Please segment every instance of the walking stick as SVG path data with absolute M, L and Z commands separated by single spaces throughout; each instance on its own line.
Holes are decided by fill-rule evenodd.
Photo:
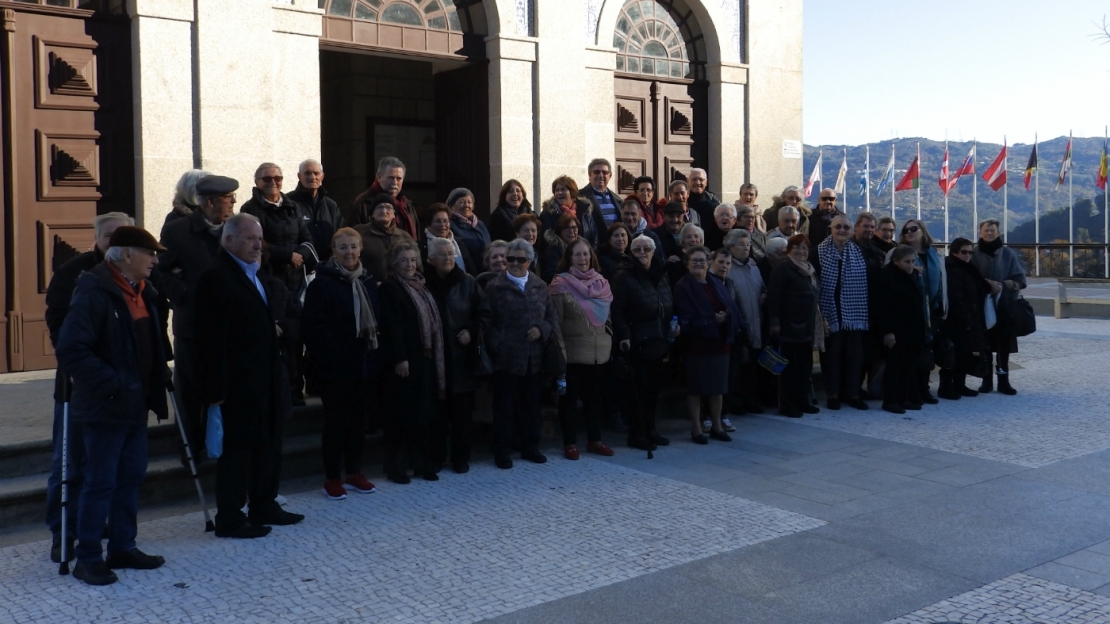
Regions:
M 67 548 L 68 544 L 67 526 L 68 522 L 68 441 L 69 419 L 69 382 L 68 375 L 63 374 L 62 390 L 64 403 L 63 408 L 62 466 L 61 471 L 61 552 L 59 568 L 59 575 L 68 575 L 70 571 Z
M 205 497 L 202 486 L 200 482 L 190 445 L 183 422 L 182 416 L 183 412 L 181 409 L 171 385 L 168 391 L 175 410 L 175 419 L 177 422 L 189 468 L 196 487 L 205 518 L 205 532 L 210 532 L 214 531 L 214 524 L 210 517 Z

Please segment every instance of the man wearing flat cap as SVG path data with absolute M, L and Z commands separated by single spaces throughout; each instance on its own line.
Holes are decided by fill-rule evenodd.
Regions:
M 196 441 L 203 440 L 202 421 L 202 405 L 196 389 L 194 314 L 195 287 L 200 275 L 213 260 L 220 248 L 220 238 L 224 224 L 233 214 L 239 182 L 232 178 L 208 174 L 197 182 L 198 208 L 187 217 L 168 222 L 161 231 L 161 244 L 167 249 L 160 253 L 157 270 L 163 278 L 161 289 L 173 308 L 174 357 L 174 386 L 184 414 L 183 420 L 188 430 L 188 437 L 194 448 L 193 457 L 201 457 L 196 451 Z
M 165 563 L 162 557 L 145 554 L 136 547 L 138 497 L 147 467 L 147 412 L 154 411 L 160 420 L 168 417 L 165 390 L 170 374 L 166 363 L 171 354 L 157 307 L 158 295 L 148 280 L 163 248 L 150 233 L 136 226 L 120 226 L 113 233 L 103 262 L 80 276 L 55 349 L 58 363 L 73 379 L 70 416 L 82 425 L 86 459 L 84 481 L 78 504 L 76 563 L 73 576 L 91 585 L 108 585 L 118 580 L 112 569 L 154 569 Z M 101 541 L 105 523 L 111 518 L 106 560 L 103 556 Z
M 663 225 L 658 227 L 653 230 L 658 237 L 662 244 L 662 257 L 668 262 L 678 261 L 682 259 L 681 245 L 678 237 L 681 230 L 687 220 L 686 216 L 687 210 L 684 204 L 674 201 L 669 201 L 663 209 L 664 221 Z

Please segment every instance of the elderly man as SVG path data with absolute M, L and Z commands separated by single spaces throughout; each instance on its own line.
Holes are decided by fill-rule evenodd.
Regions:
M 716 195 L 708 190 L 708 181 L 707 172 L 700 168 L 692 168 L 687 179 L 689 192 L 688 203 L 691 210 L 699 215 L 701 223 L 708 224 L 715 219 L 715 210 L 722 202 Z M 712 250 L 718 247 L 711 247 Z M 707 230 L 712 228 L 707 226 Z
M 737 218 L 736 216 L 737 212 L 734 205 L 722 203 L 715 207 L 712 213 L 712 219 L 705 228 L 705 238 L 704 242 L 705 246 L 712 250 L 717 250 L 723 247 L 725 236 L 736 226 Z
M 896 246 L 895 239 L 895 233 L 897 229 L 894 217 L 885 216 L 878 219 L 877 234 L 873 240 L 873 244 L 875 245 L 885 253 L 892 249 Z
M 241 206 L 240 212 L 256 216 L 262 225 L 264 238 L 269 250 L 269 265 L 272 275 L 283 281 L 292 293 L 298 293 L 307 274 L 315 270 L 318 259 L 308 228 L 311 218 L 307 210 L 282 192 L 283 180 L 282 170 L 276 164 L 267 162 L 260 165 L 255 172 L 255 187 L 252 191 L 252 198 Z
M 816 272 L 820 287 L 819 307 L 829 332 L 825 339 L 825 350 L 821 354 L 821 367 L 828 409 L 839 410 L 841 401 L 859 410 L 867 410 L 869 406 L 859 397 L 863 362 L 863 339 L 869 328 L 868 270 L 863 251 L 852 239 L 852 225 L 847 216 L 841 214 L 833 217 L 831 224 L 832 234 L 811 250 L 810 261 Z
M 217 462 L 216 496 L 217 500 L 216 537 L 255 538 L 269 534 L 271 525 L 290 525 L 301 521 L 305 516 L 284 511 L 275 500 L 279 478 L 283 411 L 289 398 L 281 377 L 286 373 L 279 351 L 280 328 L 270 307 L 280 305 L 281 293 L 275 292 L 280 285 L 259 276 L 264 231 L 257 217 L 240 212 L 225 223 L 221 237 L 221 249 L 197 282 L 195 298 L 195 320 L 198 384 L 201 399 L 209 411 L 218 406 L 223 421 L 223 448 Z M 247 517 L 241 511 L 249 496 L 250 504 Z
M 670 203 L 678 203 L 683 209 L 683 222 L 688 222 L 701 227 L 702 223 L 701 217 L 697 212 L 690 210 L 688 201 L 689 199 L 689 187 L 687 182 L 683 180 L 674 180 L 668 186 L 668 191 L 667 198 L 660 202 L 664 208 Z
M 729 231 L 723 241 L 731 256 L 731 264 L 728 275 L 729 280 L 736 285 L 740 298 L 739 303 L 748 322 L 750 347 L 756 354 L 762 347 L 762 308 L 766 298 L 766 287 L 756 260 L 752 254 L 751 233 L 742 227 Z M 760 384 L 755 357 L 750 357 L 748 361 L 739 365 L 737 373 L 730 382 L 730 403 L 745 412 L 758 414 L 763 413 L 758 388 Z
M 655 253 L 661 254 L 666 262 L 680 262 L 683 258 L 681 243 L 679 236 L 682 229 L 686 223 L 686 211 L 684 206 L 677 202 L 668 202 L 663 209 L 664 217 L 664 225 L 653 230 L 660 242 Z
M 134 220 L 127 214 L 120 212 L 110 212 L 93 219 L 95 242 L 93 249 L 70 259 L 56 270 L 48 285 L 45 317 L 52 346 L 57 349 L 60 332 L 68 312 L 78 277 L 103 262 L 112 235 L 119 226 L 134 225 Z M 51 561 L 61 563 L 61 470 L 62 460 L 64 403 L 70 399 L 70 393 L 65 382 L 66 376 L 60 365 L 56 370 L 54 396 L 54 415 L 52 432 L 53 454 L 47 488 L 47 507 L 46 522 L 52 533 Z M 82 426 L 72 421 L 69 426 L 67 467 L 68 501 L 71 510 L 75 509 L 83 481 L 83 468 L 85 459 Z M 77 520 L 77 513 L 68 513 L 66 525 L 67 541 L 66 547 L 67 561 L 73 559 Z
M 764 211 L 763 216 L 768 233 L 770 229 L 778 228 L 779 212 L 782 207 L 791 206 L 798 210 L 801 215 L 803 198 L 802 191 L 796 186 L 791 185 L 786 187 L 783 191 L 781 196 L 776 197 L 771 207 Z
M 164 564 L 163 557 L 148 555 L 136 548 L 138 498 L 147 467 L 147 412 L 154 411 L 160 419 L 168 417 L 165 390 L 168 379 L 168 342 L 157 307 L 158 294 L 147 280 L 163 248 L 145 229 L 119 225 L 113 233 L 103 262 L 80 276 L 60 334 L 56 354 L 59 364 L 74 381 L 69 413 L 74 421 L 82 423 L 86 459 L 84 481 L 78 504 L 76 564 L 73 576 L 91 585 L 108 585 L 118 580 L 112 568 L 154 569 Z M 111 518 L 106 560 L 101 547 L 105 524 Z
M 387 277 L 388 251 L 397 242 L 414 240 L 411 236 L 397 225 L 395 206 L 390 195 L 382 193 L 366 201 L 374 204 L 370 223 L 358 226 L 354 228 L 362 237 L 361 261 L 365 270 L 372 276 L 376 283 L 382 283 Z
M 621 211 L 621 221 L 632 233 L 631 239 L 633 240 L 641 234 L 651 239 L 654 244 L 654 257 L 663 262 L 662 245 L 658 235 L 650 227 L 646 218 L 642 216 L 641 209 L 642 205 L 637 197 L 629 197 L 624 201 Z
M 590 162 L 587 169 L 590 183 L 579 192 L 580 198 L 591 203 L 595 212 L 602 215 L 606 226 L 612 225 L 620 220 L 621 199 L 607 186 L 612 175 L 612 167 L 610 162 L 603 158 L 596 158 Z
M 355 228 L 370 223 L 377 205 L 374 200 L 382 194 L 389 195 L 394 205 L 397 227 L 415 241 L 418 237 L 420 228 L 419 213 L 416 204 L 402 192 L 406 169 L 405 165 L 395 157 L 388 156 L 381 159 L 378 165 L 375 181 L 369 188 L 354 199 L 344 214 L 342 225 Z
M 800 214 L 798 210 L 792 206 L 782 206 L 778 213 L 778 226 L 767 233 L 767 240 L 775 238 L 783 238 L 788 239 L 798 233 L 798 226 L 800 218 Z
M 888 249 L 883 248 L 881 239 L 875 236 L 877 220 L 874 214 L 867 212 L 860 212 L 855 219 L 853 236 L 852 240 L 862 252 L 867 269 L 869 321 L 869 330 L 863 340 L 863 373 L 870 380 L 867 386 L 868 392 L 860 398 L 878 397 L 880 391 L 877 381 L 882 356 L 883 336 L 875 330 L 877 320 L 875 307 L 881 282 L 881 273 Z M 893 232 L 893 220 L 891 220 Z
M 837 195 L 833 189 L 825 188 L 820 192 L 817 210 L 812 213 L 809 219 L 808 234 L 812 247 L 816 247 L 822 241 L 829 236 L 832 220 L 837 216 L 845 214 L 837 209 Z
M 766 234 L 758 228 L 757 224 L 758 212 L 755 206 L 748 205 L 744 204 L 737 207 L 737 215 L 736 228 L 748 231 L 750 235 L 751 249 L 751 253 L 754 257 L 756 261 L 760 260 L 766 255 Z
M 287 195 L 305 209 L 310 217 L 308 228 L 310 236 L 320 261 L 325 261 L 331 257 L 331 237 L 340 226 L 341 215 L 335 200 L 330 198 L 323 186 L 324 174 L 321 162 L 313 159 L 307 159 L 300 163 L 298 170 L 298 183 L 294 191 Z

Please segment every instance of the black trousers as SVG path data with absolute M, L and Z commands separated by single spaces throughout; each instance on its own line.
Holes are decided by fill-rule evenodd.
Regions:
M 400 475 L 406 473 L 410 469 L 419 474 L 428 470 L 429 425 L 410 425 L 394 422 L 387 422 L 384 427 L 383 441 L 385 446 L 384 469 L 387 475 Z
M 825 337 L 825 350 L 820 356 L 825 392 L 827 397 L 837 397 L 843 399 L 858 399 L 860 390 L 863 355 L 863 341 L 865 332 L 842 330 Z
M 921 399 L 919 379 L 919 365 L 921 358 L 921 348 L 901 348 L 896 345 L 888 354 L 883 383 L 883 389 L 884 403 L 888 403 L 904 405 L 921 403 Z
M 324 423 L 322 437 L 322 453 L 325 470 L 326 479 L 332 480 L 341 478 L 341 464 L 348 475 L 361 472 L 364 435 L 365 413 L 368 395 L 366 383 L 361 381 L 323 383 L 320 388 L 324 411 Z
M 540 404 L 541 374 L 515 375 L 498 371 L 493 374 L 493 452 L 496 457 L 507 457 L 511 456 L 514 422 L 514 408 L 519 398 L 520 411 L 518 427 L 522 451 L 538 450 L 542 434 Z
M 789 362 L 778 379 L 779 401 L 779 410 L 783 413 L 800 413 L 804 407 L 809 406 L 809 386 L 811 382 L 812 370 L 812 357 L 813 345 L 812 341 L 802 342 L 793 342 L 781 341 L 779 348 L 780 352 Z
M 196 379 L 195 348 L 193 339 L 174 335 L 174 363 L 173 382 L 176 396 L 183 414 L 177 414 L 184 425 L 194 460 L 198 463 L 205 454 L 202 451 L 205 437 L 204 426 L 204 410 L 208 407 L 203 405 L 196 387 Z
M 631 355 L 627 359 L 634 373 L 631 380 L 620 381 L 625 387 L 613 388 L 615 394 L 623 397 L 625 404 L 622 411 L 626 414 L 629 429 L 628 436 L 630 440 L 645 436 L 656 431 L 656 416 L 659 393 L 665 382 L 667 370 L 666 365 L 662 359 L 654 360 L 646 360 Z M 633 388 L 626 388 L 629 383 Z
M 558 399 L 558 410 L 564 446 L 575 445 L 577 424 L 579 419 L 578 399 L 581 398 L 586 418 L 587 434 L 588 442 L 601 441 L 600 410 L 600 386 L 604 365 L 568 364 L 566 374 L 566 393 Z
M 448 459 L 448 451 L 450 455 L 450 461 L 454 464 L 469 462 L 471 454 L 471 426 L 475 400 L 474 392 L 468 393 L 448 394 L 441 407 L 442 417 L 431 426 L 431 434 L 429 454 L 431 463 L 436 466 L 443 466 Z
M 273 418 L 269 426 L 255 432 L 250 446 L 232 449 L 226 448 L 217 461 L 216 495 L 217 513 L 215 520 L 216 528 L 232 530 L 239 527 L 246 518 L 240 509 L 250 500 L 249 517 L 256 518 L 263 517 L 278 508 L 275 499 L 280 481 L 282 442 L 282 420 Z
M 726 399 L 726 405 L 727 411 L 737 415 L 743 414 L 748 410 L 759 406 L 759 401 L 756 392 L 756 364 L 755 359 L 758 355 L 758 351 L 752 349 L 745 345 L 734 344 L 729 360 L 729 393 Z

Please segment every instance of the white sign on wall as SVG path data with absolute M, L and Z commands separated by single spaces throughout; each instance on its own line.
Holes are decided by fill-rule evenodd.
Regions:
M 788 140 L 784 139 L 782 143 L 782 154 L 783 158 L 792 159 L 798 159 L 802 158 L 803 149 L 802 148 L 802 142 L 798 140 Z

